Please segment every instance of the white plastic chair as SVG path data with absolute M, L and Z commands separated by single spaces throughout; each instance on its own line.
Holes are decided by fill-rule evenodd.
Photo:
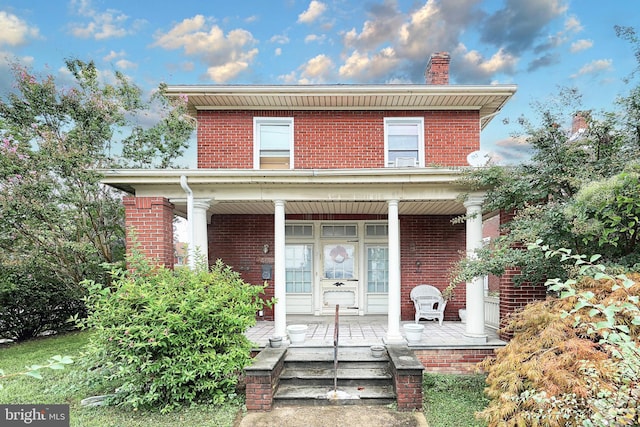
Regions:
M 419 285 L 412 289 L 410 295 L 415 307 L 415 322 L 418 323 L 421 318 L 429 320 L 437 319 L 441 326 L 444 318 L 444 312 L 447 302 L 442 296 L 441 292 L 434 286 L 422 284 L 424 285 Z

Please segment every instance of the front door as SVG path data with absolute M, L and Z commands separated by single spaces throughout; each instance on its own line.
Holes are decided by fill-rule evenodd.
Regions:
M 342 241 L 324 241 L 322 245 L 321 262 L 322 268 L 320 281 L 322 314 L 335 314 L 335 306 L 339 304 L 341 314 L 358 314 L 359 306 L 359 287 L 357 249 L 357 243 Z

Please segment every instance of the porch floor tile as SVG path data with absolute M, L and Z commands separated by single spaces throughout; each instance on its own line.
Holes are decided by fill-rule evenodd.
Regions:
M 419 323 L 425 326 L 420 343 L 410 345 L 410 347 L 425 348 L 496 348 L 506 345 L 504 341 L 500 340 L 495 330 L 486 326 L 487 342 L 479 344 L 465 336 L 465 324 L 460 322 L 446 321 L 440 326 L 437 321 L 422 321 Z M 339 321 L 339 346 L 368 346 L 376 344 L 382 344 L 387 332 L 387 317 L 382 315 L 370 316 L 352 316 L 342 315 Z M 287 325 L 303 324 L 308 326 L 305 343 L 292 346 L 313 347 L 322 347 L 333 346 L 334 330 L 334 316 L 317 316 L 287 315 Z M 258 321 L 256 325 L 252 327 L 246 332 L 246 336 L 259 348 L 268 346 L 268 339 L 274 335 L 274 321 Z M 402 325 L 413 321 L 400 322 L 401 336 L 406 337 Z

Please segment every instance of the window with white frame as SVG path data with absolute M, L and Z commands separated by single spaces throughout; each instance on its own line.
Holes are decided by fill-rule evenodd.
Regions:
M 312 244 L 287 244 L 285 248 L 286 284 L 286 293 L 311 293 L 312 287 L 313 248 Z
M 367 246 L 367 291 L 370 293 L 387 293 L 388 291 L 389 278 L 388 257 L 388 246 L 384 245 L 380 245 L 376 246 Z
M 403 118 L 384 118 L 385 164 L 389 167 L 399 167 L 424 166 L 424 120 L 422 117 L 410 118 L 401 117 Z
M 293 118 L 262 118 L 256 117 L 254 120 L 254 169 L 293 169 Z

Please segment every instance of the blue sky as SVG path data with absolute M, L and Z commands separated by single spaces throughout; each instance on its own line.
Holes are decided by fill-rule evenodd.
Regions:
M 150 92 L 162 82 L 170 84 L 341 84 L 423 83 L 425 66 L 431 52 L 444 51 L 451 52 L 451 84 L 518 84 L 518 93 L 483 132 L 481 146 L 504 164 L 526 158 L 526 146 L 513 136 L 517 116 L 532 116 L 531 104 L 558 93 L 558 87 L 575 87 L 583 94 L 583 109 L 611 110 L 616 97 L 630 90 L 624 82 L 636 65 L 630 45 L 615 36 L 614 25 L 639 27 L 640 0 L 593 1 L 589 0 L 295 0 L 227 1 L 179 0 L 0 0 L 0 94 L 4 94 L 13 88 L 8 64 L 16 60 L 39 72 L 64 76 L 64 58 L 94 60 L 107 79 L 114 69 L 124 72 L 139 86 Z

